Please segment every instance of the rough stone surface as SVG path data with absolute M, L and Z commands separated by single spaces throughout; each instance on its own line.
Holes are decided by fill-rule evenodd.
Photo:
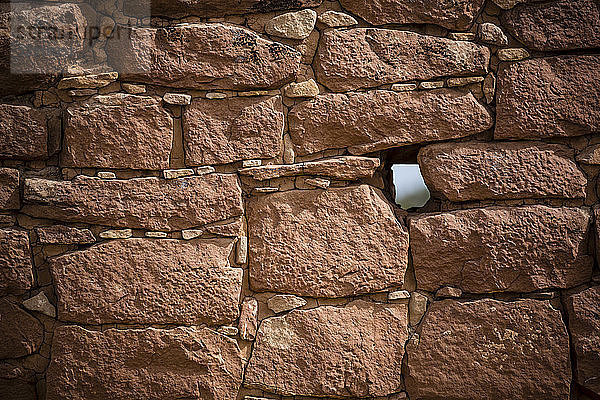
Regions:
M 223 164 L 247 159 L 266 158 L 272 158 L 281 153 L 284 122 L 283 109 L 280 96 L 267 97 L 245 97 L 229 98 L 221 100 L 199 99 L 194 99 L 193 104 L 185 109 L 183 122 L 184 140 L 186 155 L 186 161 L 188 165 Z
M 41 179 L 28 179 L 25 183 L 25 201 L 33 204 L 22 209 L 25 213 L 35 216 L 73 222 L 95 223 L 117 227 L 125 227 L 164 231 L 185 229 L 238 216 L 243 213 L 240 187 L 236 176 L 228 174 L 210 174 L 202 176 L 182 178 L 173 180 L 163 180 L 156 178 L 138 178 L 127 180 L 108 180 L 79 176 L 72 181 L 53 181 Z M 120 196 L 125 192 L 129 196 Z
M 57 86 L 58 89 L 80 89 L 99 88 L 107 86 L 118 79 L 118 73 L 114 72 L 107 73 L 97 74 L 69 77 L 64 78 L 60 80 Z
M 279 313 L 292 310 L 303 306 L 307 304 L 307 301 L 300 297 L 292 295 L 275 295 L 267 300 L 267 304 L 270 310 L 271 310 L 275 313 Z
M 29 238 L 27 232 L 10 229 L 0 229 L 0 296 L 11 294 L 21 294 L 30 289 L 33 282 L 32 264 L 29 246 Z
M 19 170 L 10 168 L 0 168 L 0 210 L 20 209 L 19 177 Z
M 411 248 L 416 278 L 420 289 L 434 291 L 444 286 L 452 286 L 471 293 L 483 293 L 503 291 L 514 292 L 528 292 L 540 289 L 573 287 L 590 279 L 593 261 L 587 253 L 587 245 L 590 223 L 590 212 L 584 209 L 572 208 L 552 208 L 544 206 L 526 206 L 507 208 L 489 208 L 457 211 L 435 215 L 428 215 L 415 218 L 410 221 Z
M 45 115 L 41 111 L 25 106 L 21 106 L 5 104 L 0 104 L 0 136 L 2 139 L 0 142 L 0 159 L 34 159 L 48 156 L 48 149 L 47 145 L 48 137 L 48 132 Z
M 527 4 L 522 4 L 503 14 L 502 23 L 514 37 L 529 48 L 540 51 L 574 50 L 600 47 L 600 0 L 559 0 L 550 2 Z
M 180 106 L 188 105 L 190 104 L 192 99 L 191 95 L 184 94 L 178 93 L 166 93 L 163 97 L 163 101 L 168 104 L 175 105 L 182 105 Z
M 36 381 L 35 372 L 10 363 L 11 362 L 0 362 L 0 398 L 4 399 L 19 400 L 37 400 L 36 389 L 35 385 Z
M 293 80 L 299 68 L 301 54 L 291 47 L 264 39 L 254 32 L 244 28 L 216 23 L 210 24 L 184 24 L 168 30 L 161 28 L 132 28 L 130 33 L 121 33 L 122 40 L 109 40 L 107 53 L 112 66 L 127 76 L 143 82 L 175 87 L 236 89 L 275 88 Z M 185 53 L 185 62 L 181 62 L 180 57 Z
M 103 400 L 108 399 L 123 400 L 135 398 L 154 399 L 212 399 L 235 400 L 242 380 L 243 363 L 240 351 L 235 341 L 206 328 L 184 327 L 161 330 L 152 328 L 141 330 L 133 329 L 125 330 L 109 329 L 103 332 L 87 330 L 76 326 L 65 326 L 55 330 L 52 348 L 52 356 L 46 379 L 48 400 L 70 399 L 75 400 Z
M 28 299 L 23 301 L 23 306 L 27 309 L 31 311 L 36 311 L 46 315 L 52 318 L 56 318 L 56 312 L 55 308 L 49 301 L 43 290 L 36 295 Z
M 489 49 L 480 45 L 464 41 L 457 41 L 405 31 L 367 28 L 356 28 L 347 30 L 332 30 L 322 33 L 315 63 L 318 82 L 334 91 L 345 91 L 416 79 L 425 80 L 448 75 L 480 75 L 486 73 L 490 55 Z
M 22 357 L 33 353 L 37 351 L 42 343 L 44 333 L 43 326 L 38 320 L 20 308 L 14 303 L 6 298 L 0 299 L 0 338 L 0 359 L 15 358 Z
M 482 86 L 482 90 L 485 97 L 486 103 L 490 103 L 494 100 L 496 91 L 496 78 L 494 74 L 493 73 L 489 73 L 485 78 Z
M 363 185 L 338 189 L 289 191 L 252 199 L 248 207 L 250 284 L 252 289 L 258 291 L 273 291 L 312 297 L 339 297 L 382 290 L 388 287 L 402 284 L 408 261 L 408 236 L 406 230 L 396 219 L 390 207 L 379 190 Z
M 581 153 L 577 154 L 577 161 L 585 164 L 598 165 L 600 164 L 600 145 L 596 145 L 585 148 Z
M 99 233 L 99 237 L 102 239 L 123 239 L 130 238 L 134 235 L 132 229 L 122 229 L 120 230 L 109 230 L 103 231 Z
M 262 181 L 282 177 L 287 177 L 305 175 L 312 175 L 325 176 L 345 180 L 355 180 L 361 178 L 368 178 L 372 177 L 375 171 L 380 165 L 380 160 L 376 158 L 349 156 L 342 156 L 329 159 L 294 164 L 274 165 L 269 165 L 247 168 L 239 170 L 239 174 L 251 176 L 254 179 Z
M 435 302 L 431 305 L 422 323 L 419 342 L 408 350 L 405 382 L 410 399 L 436 399 L 447 398 L 476 400 L 521 398 L 565 399 L 569 398 L 571 371 L 569 359 L 569 338 L 559 310 L 552 308 L 548 302 L 535 300 L 520 300 L 512 302 L 504 302 L 486 299 L 478 301 L 462 303 L 454 300 Z
M 284 88 L 284 92 L 285 96 L 293 98 L 312 97 L 316 96 L 321 92 L 317 84 L 313 79 L 309 79 L 309 80 L 302 82 L 297 83 L 293 82 L 289 84 Z
M 574 162 L 574 151 L 565 146 L 545 144 L 540 142 L 510 142 L 496 143 L 469 142 L 452 144 L 434 144 L 421 149 L 418 156 L 420 168 L 424 179 L 429 189 L 442 195 L 452 201 L 460 201 L 494 199 L 541 198 L 545 197 L 564 198 L 584 198 L 587 181 L 586 177 Z
M 576 356 L 577 376 L 577 382 L 584 387 L 600 396 L 600 287 L 596 286 L 581 291 L 575 294 L 568 296 L 566 300 L 566 305 L 569 318 L 569 327 Z
M 173 119 L 161 105 L 159 99 L 147 96 L 139 96 L 119 93 L 105 96 L 98 96 L 85 103 L 68 109 L 65 115 L 64 151 L 61 153 L 63 165 L 71 167 L 118 168 L 143 169 L 163 169 L 169 167 L 169 159 L 173 138 Z
M 273 18 L 265 25 L 265 31 L 270 35 L 291 39 L 304 39 L 308 37 L 314 29 L 317 18 L 317 14 L 314 10 L 308 9 L 294 12 L 290 12 Z
M 545 0 L 493 0 L 494 3 L 501 8 L 505 10 L 507 10 L 511 9 L 517 5 L 523 3 L 533 3 L 543 1 Z
M 85 250 L 68 254 L 52 259 L 50 266 L 58 298 L 58 312 L 60 320 L 91 324 L 116 323 L 165 323 L 192 325 L 207 323 L 211 325 L 229 323 L 239 317 L 238 300 L 241 290 L 242 270 L 230 267 L 228 261 L 233 245 L 233 240 L 182 241 L 169 239 L 159 240 L 136 238 L 132 239 L 110 241 Z
M 73 3 L 65 3 L 51 4 L 44 2 L 16 2 L 3 2 L 0 6 L 0 86 L 2 90 L 2 95 L 21 94 L 38 89 L 47 88 L 58 79 L 53 75 L 64 71 L 81 60 L 87 40 L 86 33 L 87 23 L 80 6 Z M 24 34 L 13 27 L 25 27 L 29 29 L 29 34 Z M 36 30 L 30 28 L 39 27 L 50 27 L 55 30 Z
M 258 325 L 258 301 L 254 298 L 248 297 L 242 302 L 239 321 L 238 326 L 239 334 L 241 339 L 249 341 L 254 340 L 256 336 Z
M 161 0 L 152 0 L 151 5 L 152 15 L 157 15 L 174 17 L 178 16 L 193 15 L 204 17 L 220 17 L 226 15 L 252 13 L 264 13 L 308 7 L 315 7 L 321 4 L 323 0 L 293 0 L 289 1 L 271 0 Z M 143 2 L 129 2 L 125 4 L 125 11 L 136 11 L 136 8 L 147 4 Z M 140 11 L 148 13 L 147 10 L 141 9 Z M 142 14 L 145 18 L 147 14 Z
M 421 320 L 426 311 L 428 303 L 428 298 L 424 295 L 418 292 L 413 292 L 410 297 L 409 306 L 409 321 L 411 326 L 416 326 Z
M 445 286 L 437 291 L 436 293 L 436 297 L 443 298 L 459 298 L 462 296 L 462 292 L 460 289 L 447 286 Z
M 497 120 L 495 137 L 501 139 L 543 138 L 555 136 L 575 136 L 588 134 L 600 131 L 600 76 L 597 72 L 600 68 L 600 56 L 561 56 L 548 58 L 539 58 L 509 65 L 501 69 L 498 77 Z
M 492 23 L 482 23 L 478 29 L 478 37 L 482 42 L 499 46 L 505 46 L 509 44 L 508 39 L 500 27 Z
M 492 118 L 487 110 L 471 94 L 449 89 L 417 92 L 396 92 L 379 90 L 363 93 L 335 94 L 325 94 L 294 107 L 289 115 L 290 133 L 298 155 L 305 155 L 332 148 L 348 148 L 352 154 L 363 154 L 378 150 L 404 145 L 469 136 L 486 130 L 492 127 Z
M 501 49 L 497 51 L 497 56 L 500 61 L 520 61 L 530 57 L 530 53 L 526 49 L 522 48 L 509 48 L 505 49 Z
M 484 2 L 483 0 L 457 0 L 423 1 L 381 0 L 341 0 L 342 7 L 359 16 L 374 25 L 392 24 L 435 24 L 449 29 L 462 30 L 469 28 L 478 14 Z
M 379 304 L 357 300 L 343 307 L 326 306 L 308 310 L 294 310 L 284 316 L 266 319 L 261 323 L 250 361 L 246 371 L 245 384 L 281 394 L 291 395 L 368 397 L 373 396 L 382 396 L 399 391 L 402 385 L 401 366 L 405 342 L 408 336 L 407 327 L 407 310 L 405 304 Z
M 343 27 L 352 26 L 358 24 L 358 22 L 355 18 L 348 14 L 340 12 L 330 10 L 325 12 L 319 16 L 318 21 L 328 27 Z

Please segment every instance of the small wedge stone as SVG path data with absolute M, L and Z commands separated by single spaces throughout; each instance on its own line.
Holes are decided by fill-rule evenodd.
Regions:
M 267 300 L 267 307 L 275 313 L 280 313 L 302 307 L 307 304 L 307 301 L 300 297 L 292 295 L 275 295 Z

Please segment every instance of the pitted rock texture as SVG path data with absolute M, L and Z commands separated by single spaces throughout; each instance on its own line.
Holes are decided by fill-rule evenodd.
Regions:
M 20 175 L 18 169 L 8 168 L 0 168 L 0 210 L 5 210 L 20 209 L 20 204 L 19 179 Z
M 298 51 L 286 45 L 264 39 L 252 31 L 241 27 L 216 23 L 210 24 L 186 24 L 167 29 L 143 28 L 131 28 L 131 32 L 122 32 L 120 40 L 109 40 L 107 53 L 112 66 L 130 78 L 143 82 L 167 86 L 186 88 L 216 88 L 240 90 L 262 88 L 276 88 L 293 80 L 299 68 L 301 55 Z M 185 62 L 179 58 L 185 54 Z
M 407 364 L 405 382 L 410 399 L 434 399 L 449 398 L 465 400 L 522 398 L 569 399 L 571 372 L 569 353 L 569 338 L 559 310 L 553 308 L 548 302 L 535 300 L 522 300 L 506 302 L 487 299 L 470 302 L 447 300 L 433 303 L 424 317 L 417 342 L 407 350 Z
M 241 215 L 243 211 L 242 207 L 241 190 L 236 176 L 229 174 L 209 174 L 202 176 L 165 180 L 154 178 L 137 178 L 126 180 L 104 180 L 82 176 L 78 176 L 72 181 L 53 181 L 42 179 L 28 179 L 25 183 L 24 200 L 32 205 L 24 207 L 25 212 L 34 216 L 70 222 L 80 222 L 95 223 L 117 227 L 156 230 L 177 230 L 191 228 Z
M 423 177 L 429 189 L 439 193 L 451 201 L 456 202 L 472 200 L 536 198 L 552 197 L 561 198 L 584 198 L 587 181 L 586 177 L 574 162 L 574 151 L 562 145 L 549 145 L 539 142 L 504 142 L 494 143 L 468 142 L 464 143 L 433 144 L 420 150 L 418 158 Z
M 460 288 L 463 292 L 484 293 L 503 291 L 512 292 L 529 292 L 541 289 L 573 287 L 589 280 L 591 276 L 593 261 L 587 250 L 591 219 L 589 210 L 574 208 L 557 208 L 535 205 L 534 206 L 476 209 L 421 216 L 411 219 L 410 224 L 411 251 L 417 281 L 420 289 L 434 291 L 445 286 Z
M 493 0 L 493 4 L 494 3 L 504 10 L 508 10 L 511 9 L 517 5 L 524 3 L 531 3 L 542 2 L 546 0 Z
M 37 89 L 47 88 L 57 80 L 55 74 L 67 71 L 67 67 L 76 64 L 84 54 L 87 40 L 86 35 L 88 25 L 81 6 L 71 3 L 46 4 L 39 2 L 6 2 L 0 5 L 0 87 L 2 87 L 2 95 L 21 94 Z
M 398 222 L 387 202 L 380 191 L 366 185 L 338 189 L 290 191 L 272 194 L 252 199 L 248 206 L 249 245 L 250 253 L 249 271 L 251 288 L 256 291 L 273 291 L 313 297 L 339 297 L 379 291 L 394 285 L 402 285 L 408 262 L 408 236 L 406 228 Z
M 277 165 L 268 165 L 246 168 L 239 170 L 240 175 L 247 175 L 257 180 L 265 180 L 283 177 L 287 177 L 305 175 L 316 175 L 348 180 L 355 180 L 361 178 L 371 178 L 380 164 L 380 160 L 376 158 L 349 156 L 343 156 L 322 160 L 295 164 Z
M 338 92 L 375 87 L 386 84 L 417 79 L 424 80 L 451 75 L 481 75 L 487 72 L 490 53 L 487 47 L 465 41 L 457 41 L 405 31 L 367 28 L 358 28 L 346 30 L 334 30 L 326 31 L 322 34 L 315 62 L 317 81 L 331 90 Z
M 558 136 L 575 136 L 584 135 L 600 131 L 600 76 L 597 72 L 600 68 L 600 56 L 561 56 L 560 57 L 538 58 L 502 66 L 499 74 L 495 139 L 504 139 L 544 138 Z
M 35 231 L 40 244 L 93 244 L 96 240 L 92 232 L 88 229 L 82 229 L 61 225 L 52 225 L 54 226 L 36 228 Z
M 47 157 L 48 149 L 47 145 L 48 139 L 48 131 L 46 122 L 46 118 L 43 112 L 27 106 L 23 106 L 6 104 L 0 104 L 0 136 L 2 139 L 0 142 L 0 159 L 24 159 L 26 160 Z
M 323 150 L 348 147 L 351 154 L 363 154 L 393 147 L 469 136 L 486 130 L 492 127 L 492 118 L 486 108 L 476 100 L 472 94 L 448 89 L 414 92 L 395 92 L 384 90 L 343 94 L 324 94 L 293 107 L 289 114 L 290 134 L 297 153 L 301 155 L 316 153 Z
M 408 337 L 407 320 L 407 307 L 403 304 L 380 304 L 357 300 L 342 307 L 324 306 L 309 310 L 294 310 L 284 316 L 269 318 L 262 322 L 245 377 L 245 384 L 272 392 L 288 395 L 299 395 L 343 397 L 358 397 L 383 396 L 399 391 L 402 387 L 401 366 L 405 342 Z
M 194 99 L 192 105 L 186 108 L 184 112 L 183 124 L 186 155 L 186 161 L 188 165 L 204 165 L 229 163 L 246 159 L 264 159 L 273 158 L 281 153 L 284 122 L 283 109 L 280 96 L 271 97 L 240 97 L 217 100 L 205 99 Z
M 173 119 L 161 105 L 160 99 L 147 96 L 140 96 L 125 94 L 98 96 L 83 104 L 68 109 L 65 116 L 64 149 L 62 156 L 62 165 L 74 167 L 119 168 L 142 169 L 164 169 L 169 167 L 169 159 L 173 138 Z
M 183 241 L 170 239 L 161 240 L 134 238 L 103 243 L 85 250 L 62 255 L 49 261 L 58 298 L 58 316 L 60 320 L 89 324 L 120 323 L 146 323 L 192 325 L 207 323 L 212 325 L 230 323 L 239 316 L 238 301 L 242 283 L 242 269 L 230 267 L 228 261 L 234 242 L 229 239 Z
M 206 17 L 217 17 L 225 15 L 253 13 L 263 13 L 309 7 L 315 7 L 321 4 L 323 0 L 224 0 L 146 0 L 150 3 L 152 15 L 158 15 L 172 17 L 191 15 Z M 141 12 L 146 10 L 140 8 L 143 6 L 147 7 L 147 3 L 141 2 L 127 2 L 125 5 L 125 11 Z M 143 14 L 144 18 L 148 15 Z
M 291 39 L 301 40 L 307 38 L 312 33 L 316 23 L 317 18 L 317 14 L 314 10 L 304 9 L 304 10 L 286 13 L 275 17 L 268 22 L 265 26 L 266 33 L 273 36 Z
M 393 24 L 435 24 L 453 30 L 463 30 L 469 28 L 483 5 L 483 0 L 453 0 L 431 1 L 408 2 L 400 0 L 341 0 L 342 7 L 359 16 L 374 25 Z
M 26 231 L 22 231 L 13 229 L 0 229 L 0 296 L 4 296 L 8 294 L 22 294 L 26 291 L 31 288 L 33 281 L 32 265 L 29 244 L 29 237 Z
M 565 302 L 569 319 L 569 327 L 576 356 L 576 365 L 577 383 L 600 396 L 600 286 L 595 286 L 571 295 L 567 297 Z
M 529 48 L 540 51 L 573 50 L 577 49 L 596 48 L 600 47 L 600 0 L 559 0 L 541 3 L 523 4 L 516 7 L 504 14 L 502 20 L 504 25 L 513 36 Z
M 182 327 L 171 329 L 140 329 L 93 331 L 76 326 L 64 326 L 57 329 L 54 334 L 51 360 L 47 375 L 47 399 L 100 400 L 110 399 L 123 400 L 135 398 L 154 399 L 193 399 L 198 400 L 211 399 L 234 400 L 242 380 L 242 357 L 236 341 L 206 328 Z
M 17 358 L 29 355 L 37 351 L 41 345 L 44 335 L 43 325 L 35 318 L 22 309 L 15 303 L 6 298 L 0 298 L 0 338 L 0 359 Z

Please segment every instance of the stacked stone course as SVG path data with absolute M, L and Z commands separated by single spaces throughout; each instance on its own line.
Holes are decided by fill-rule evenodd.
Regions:
M 85 3 L 0 4 L 0 399 L 196 399 L 203 400 L 600 399 L 600 209 L 598 195 L 600 164 L 600 0 L 462 0 L 448 1 L 352 0 L 149 0 L 150 17 L 138 3 L 101 1 Z M 91 25 L 122 34 L 91 41 L 79 34 L 52 45 L 52 58 L 29 60 L 39 74 L 21 76 L 10 69 L 10 20 L 72 28 L 81 33 Z M 395 204 L 391 165 L 417 162 L 433 196 L 424 207 L 402 210 Z M 75 55 L 77 62 L 58 74 L 46 74 L 54 62 L 66 66 Z

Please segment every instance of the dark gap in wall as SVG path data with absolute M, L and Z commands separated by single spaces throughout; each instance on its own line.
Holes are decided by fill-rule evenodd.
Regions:
M 429 212 L 439 210 L 436 200 L 432 200 L 431 194 L 424 181 L 420 172 L 417 160 L 418 152 L 422 146 L 418 145 L 412 145 L 392 149 L 382 152 L 381 156 L 383 167 L 382 177 L 383 177 L 385 188 L 384 192 L 389 201 L 406 211 L 413 212 Z

